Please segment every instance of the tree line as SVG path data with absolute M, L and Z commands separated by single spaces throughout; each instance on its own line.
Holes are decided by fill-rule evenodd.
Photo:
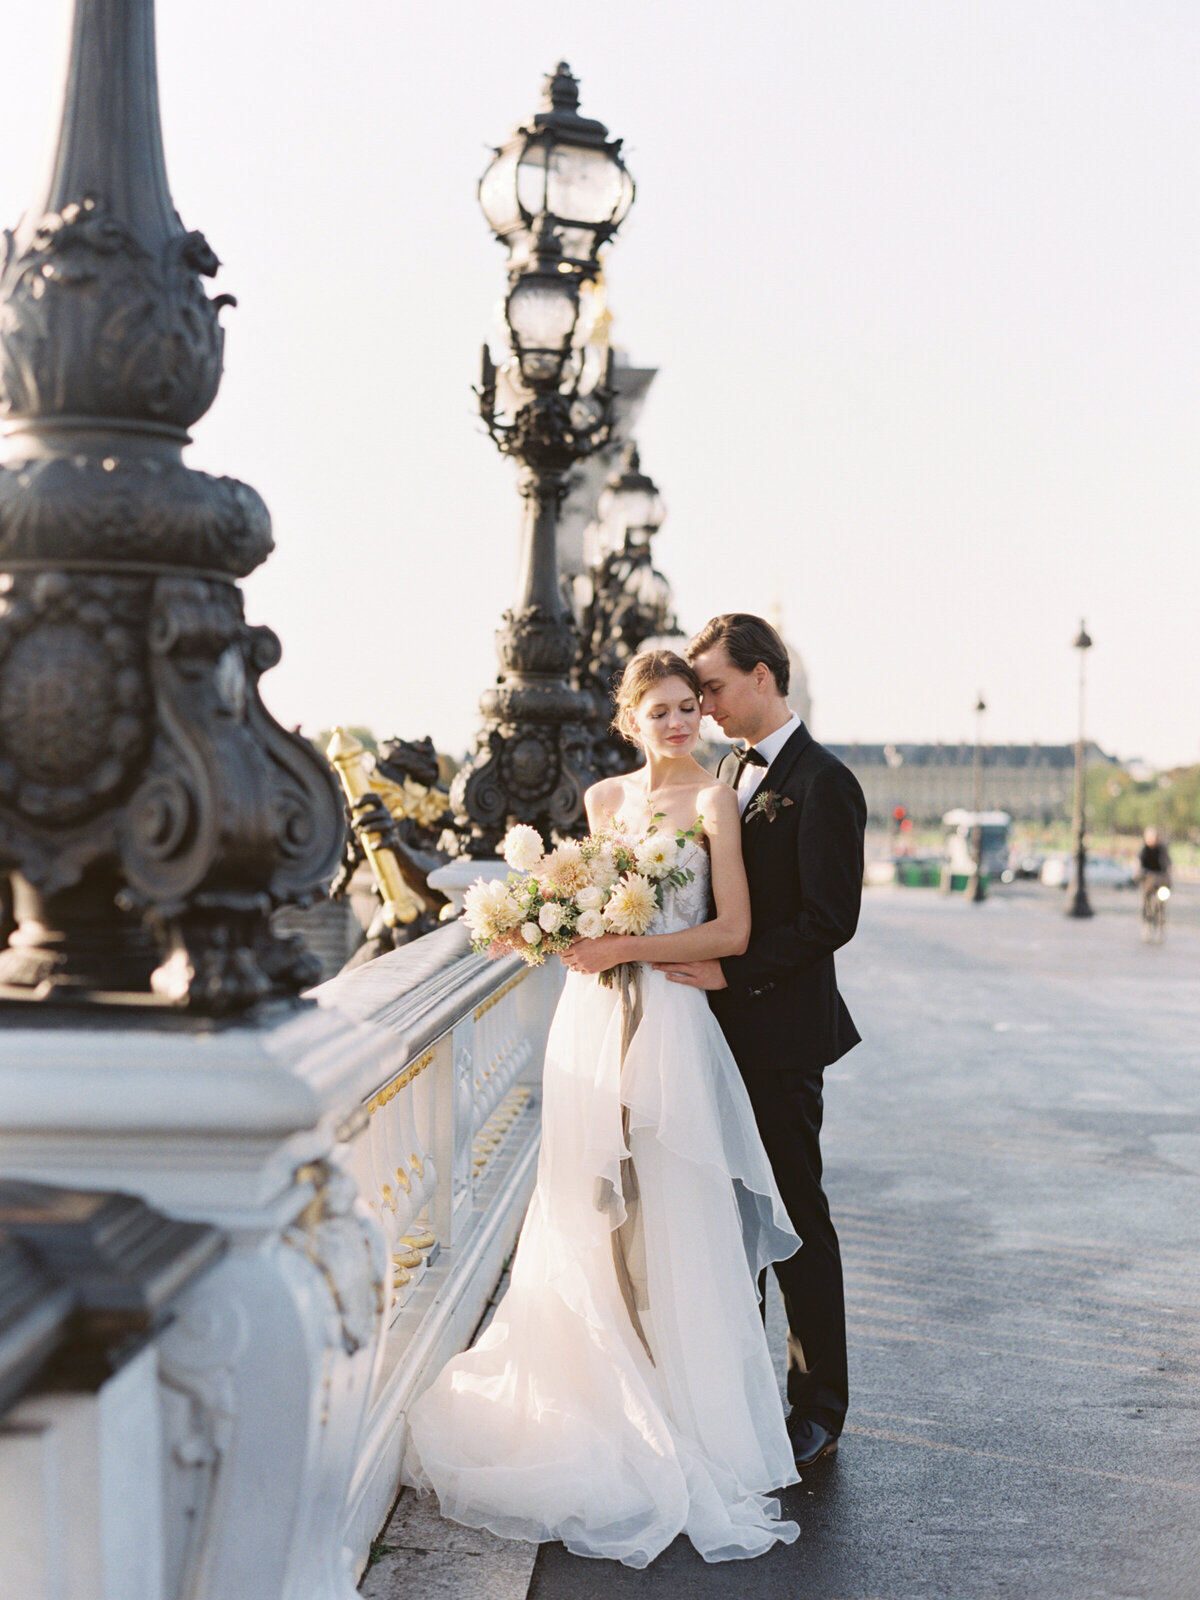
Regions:
M 1090 767 L 1087 776 L 1087 798 L 1089 826 L 1093 833 L 1136 835 L 1153 826 L 1165 831 L 1171 840 L 1200 842 L 1200 764 L 1160 772 L 1147 779 L 1137 779 L 1126 772 L 1109 768 Z

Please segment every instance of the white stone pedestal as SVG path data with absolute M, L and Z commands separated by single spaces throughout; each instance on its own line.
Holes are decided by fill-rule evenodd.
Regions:
M 310 1003 L 281 1008 L 256 1025 L 202 1025 L 157 1013 L 89 1015 L 86 1028 L 31 1010 L 28 1024 L 10 1015 L 0 1067 L 0 1173 L 51 1183 L 133 1193 L 170 1215 L 217 1224 L 232 1241 L 226 1257 L 182 1295 L 176 1319 L 156 1345 L 164 1436 L 161 1483 L 148 1486 L 144 1462 L 113 1456 L 107 1463 L 103 1503 L 126 1509 L 161 1492 L 163 1506 L 162 1592 L 220 1600 L 350 1600 L 355 1592 L 351 1557 L 344 1545 L 345 1509 L 382 1333 L 391 1273 L 379 1228 L 341 1164 L 339 1142 L 359 1124 L 364 1096 L 388 1073 L 400 1043 L 384 1030 Z

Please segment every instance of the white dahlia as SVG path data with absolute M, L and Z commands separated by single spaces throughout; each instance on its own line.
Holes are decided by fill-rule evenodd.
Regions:
M 505 928 L 513 927 L 521 918 L 522 913 L 516 897 L 505 882 L 493 879 L 489 901 L 493 914 Z
M 464 918 L 477 940 L 490 940 L 514 926 L 520 919 L 520 912 L 515 900 L 505 884 L 501 881 L 480 879 L 470 886 L 464 897 Z
M 608 899 L 604 911 L 604 920 L 607 928 L 616 933 L 626 935 L 640 935 L 647 932 L 658 909 L 654 887 L 646 877 L 630 872 L 621 879 Z
M 502 854 L 508 865 L 518 872 L 528 872 L 534 870 L 542 860 L 544 852 L 541 836 L 533 827 L 518 823 L 507 832 L 502 844 Z
M 598 909 L 589 909 L 582 912 L 578 920 L 577 929 L 580 936 L 585 939 L 596 939 L 605 933 L 604 917 Z
M 553 891 L 572 895 L 590 881 L 589 869 L 584 860 L 581 846 L 571 839 L 560 844 L 539 862 L 536 875 L 544 890 Z

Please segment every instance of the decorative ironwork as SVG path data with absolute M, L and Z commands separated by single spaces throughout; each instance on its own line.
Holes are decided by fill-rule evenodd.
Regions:
M 529 822 L 547 838 L 577 832 L 583 824 L 583 793 L 595 774 L 588 723 L 594 711 L 593 696 L 570 681 L 580 641 L 572 610 L 564 599 L 558 568 L 557 525 L 571 467 L 605 445 L 613 423 L 611 365 L 597 301 L 590 318 L 580 316 L 586 289 L 599 272 L 598 249 L 616 230 L 632 199 L 632 183 L 604 126 L 579 116 L 577 86 L 564 62 L 547 81 L 545 110 L 503 148 L 481 183 L 480 200 L 493 231 L 510 250 L 510 285 L 504 308 L 512 357 L 498 369 L 485 347 L 479 396 L 481 413 L 496 447 L 521 463 L 520 490 L 525 506 L 522 594 L 496 635 L 501 673 L 480 701 L 484 724 L 473 755 L 450 789 L 455 826 L 445 839 L 456 854 L 491 856 L 511 821 Z
M 678 635 L 669 581 L 652 566 L 650 541 L 666 515 L 655 484 L 641 469 L 637 446 L 629 445 L 621 469 L 601 497 L 602 520 L 611 542 L 590 572 L 590 595 L 583 609 L 578 682 L 591 698 L 592 765 L 602 775 L 631 771 L 640 762 L 634 747 L 611 731 L 614 692 L 628 661 L 649 641 Z
M 356 966 L 435 928 L 449 901 L 427 883 L 428 875 L 448 859 L 437 843 L 441 824 L 447 820 L 448 796 L 436 787 L 439 761 L 431 739 L 386 741 L 377 756 L 371 757 L 363 743 L 343 728 L 335 729 L 326 753 L 343 784 L 349 825 L 345 855 L 331 891 L 336 899 L 346 894 L 356 869 L 366 860 L 371 867 L 382 908 L 367 931 L 367 939 L 347 965 Z
M 49 180 L 0 256 L 0 407 L 6 444 L 0 470 L 0 869 L 11 874 L 17 927 L 0 959 L 4 992 L 54 998 L 127 990 L 214 1012 L 234 1011 L 272 994 L 295 993 L 317 975 L 300 944 L 272 935 L 267 916 L 275 905 L 311 900 L 335 870 L 341 849 L 341 810 L 329 770 L 305 741 L 276 724 L 258 698 L 258 678 L 280 658 L 275 634 L 247 624 L 237 582 L 272 549 L 269 512 L 253 488 L 184 466 L 187 429 L 211 406 L 222 377 L 221 311 L 233 298 L 204 292 L 220 263 L 200 233 L 184 231 L 170 198 L 163 159 L 155 66 L 153 0 L 77 0 L 58 149 Z

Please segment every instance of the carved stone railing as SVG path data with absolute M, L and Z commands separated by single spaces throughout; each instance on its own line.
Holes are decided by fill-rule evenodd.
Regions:
M 397 1490 L 407 1406 L 446 1358 L 469 1342 L 510 1255 L 535 1178 L 543 1049 L 561 972 L 557 963 L 527 972 L 515 958 L 493 963 L 471 953 L 464 925 L 452 922 L 414 943 L 324 984 L 307 1005 L 283 1005 L 251 1026 L 180 1017 L 172 1029 L 138 1015 L 48 1027 L 25 1006 L 9 1008 L 0 1060 L 0 1177 L 136 1196 L 171 1220 L 209 1224 L 228 1242 L 224 1255 L 183 1291 L 136 1377 L 144 1437 L 160 1436 L 162 1449 L 134 1459 L 114 1450 L 93 1468 L 104 1504 L 161 1508 L 161 1531 L 142 1583 L 121 1600 L 348 1600 Z M 21 1600 L 45 1600 L 61 1592 L 48 1585 Z M 81 1538 L 77 1517 L 61 1538 Z
M 534 1182 L 540 1118 L 540 1079 L 546 1034 L 561 980 L 558 963 L 529 971 L 515 957 L 494 963 L 470 954 L 465 927 L 456 922 L 315 990 L 319 1003 L 389 1031 L 397 1044 L 386 1074 L 368 1096 L 348 1143 L 347 1163 L 385 1235 L 394 1272 L 387 1329 L 349 1498 L 346 1542 L 361 1563 L 398 1490 L 407 1405 L 447 1358 L 469 1342 L 511 1252 Z

